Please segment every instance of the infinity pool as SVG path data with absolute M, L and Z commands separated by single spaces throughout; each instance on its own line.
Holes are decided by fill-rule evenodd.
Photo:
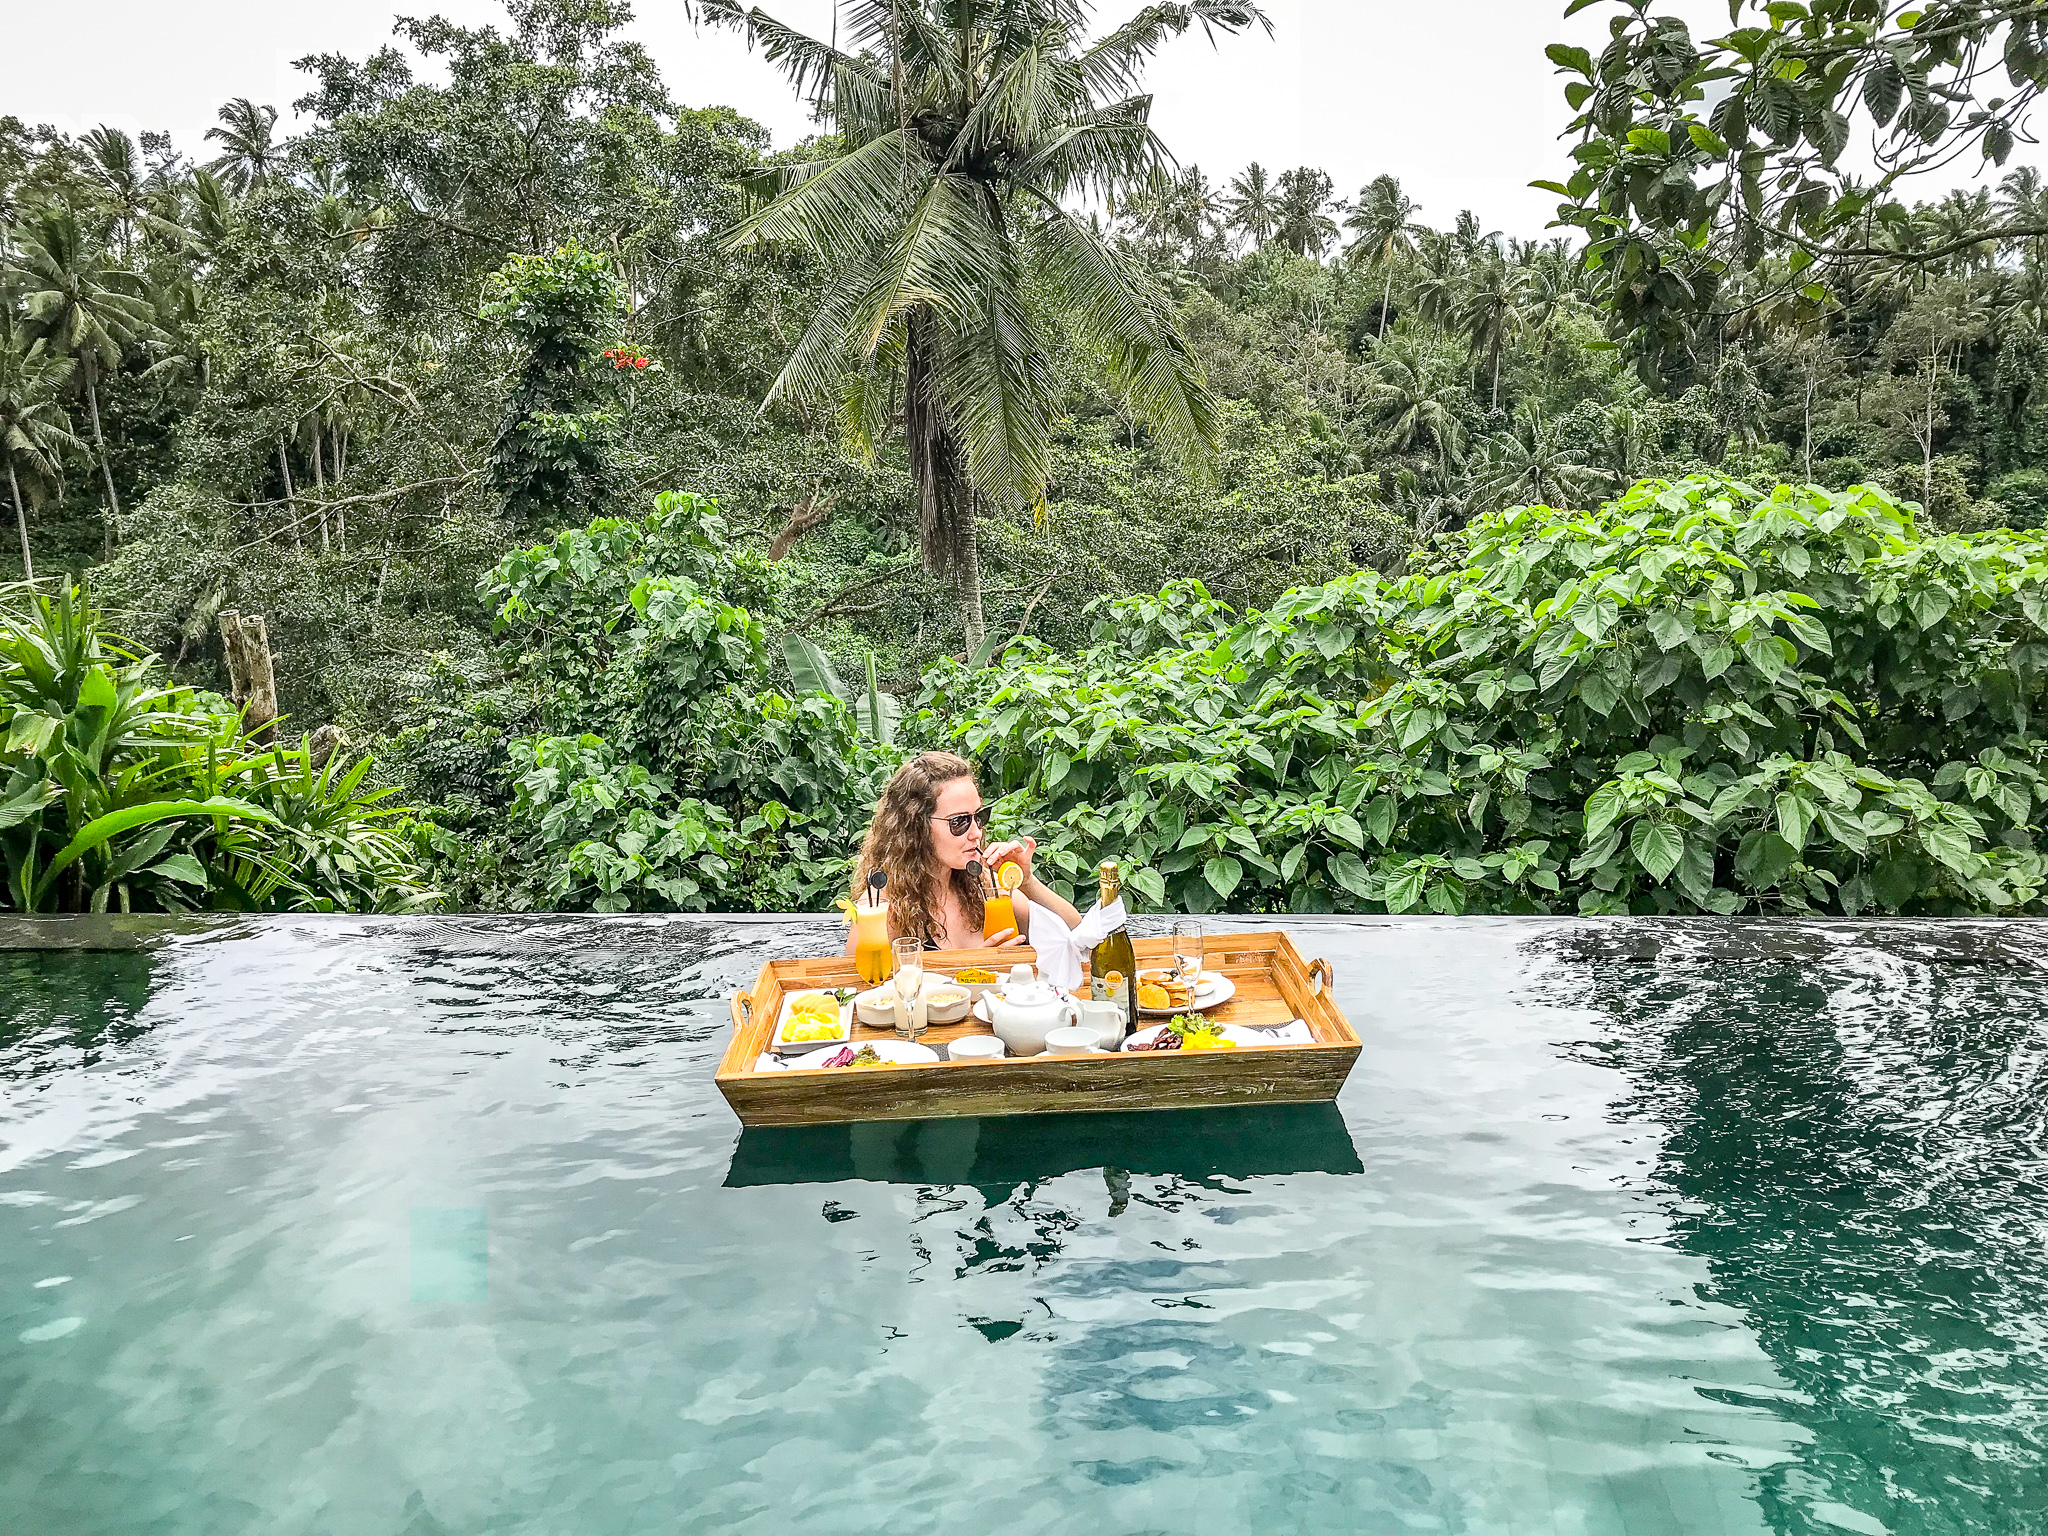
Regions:
M 741 1134 L 710 1081 L 727 1025 L 723 997 L 771 956 L 817 952 L 830 931 L 746 919 L 51 921 L 0 926 L 0 1530 L 11 1536 L 641 1536 L 651 1532 L 1126 1533 L 1995 1533 L 2048 1533 L 2048 931 L 2028 925 L 1295 920 L 1304 952 L 1328 956 L 1365 1051 L 1338 1106 Z

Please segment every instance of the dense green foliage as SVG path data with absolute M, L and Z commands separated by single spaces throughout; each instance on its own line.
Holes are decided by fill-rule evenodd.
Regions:
M 1869 259 L 1909 264 L 2048 236 L 2038 177 L 2029 168 L 2005 205 L 1965 198 L 1935 240 L 1924 239 L 1898 188 L 1918 170 L 1957 163 L 2005 167 L 2048 75 L 2048 10 L 2006 0 L 1731 0 L 1726 33 L 1698 39 L 1682 17 L 1653 14 L 1637 0 L 1608 0 L 1609 42 L 1598 52 L 1558 43 L 1548 48 L 1574 113 L 1576 169 L 1568 180 L 1538 183 L 1567 199 L 1559 221 L 1583 229 L 1614 328 L 1655 350 L 1766 303 L 1791 303 L 1819 320 Z M 1567 15 L 1602 1 L 1572 0 Z M 1757 281 L 1767 255 L 1781 258 Z
M 443 807 L 439 839 L 453 866 L 458 900 L 514 910 L 540 905 L 598 910 L 816 907 L 834 896 L 890 758 L 858 725 L 848 702 L 826 691 L 788 695 L 771 686 L 768 635 L 757 611 L 774 613 L 784 601 L 787 576 L 755 553 L 732 554 L 722 521 L 697 498 L 665 495 L 644 520 L 602 519 L 507 557 L 483 582 L 496 616 L 488 682 L 452 676 L 445 700 L 396 744 L 417 776 L 465 788 Z
M 1397 582 L 1367 573 L 1287 595 L 1266 613 L 1235 617 L 1195 586 L 1107 607 L 1094 645 L 1076 657 L 1025 644 L 986 672 L 942 666 L 928 693 L 998 773 L 1022 822 L 1046 828 L 1055 863 L 1072 877 L 1111 853 L 1143 866 L 1131 883 L 1156 902 L 1197 911 L 1231 905 L 1299 910 L 1939 912 L 2033 908 L 2048 874 L 2032 830 L 2047 793 L 2038 723 L 2048 687 L 2048 547 L 2033 535 L 1929 535 L 1882 492 L 1757 491 L 1727 479 L 1645 482 L 1594 515 L 1519 508 L 1444 539 Z
M 316 765 L 304 741 L 295 748 L 252 740 L 227 701 L 171 683 L 161 663 L 107 632 L 81 589 L 61 588 L 56 597 L 15 586 L 0 601 L 0 851 L 6 866 L 0 908 L 17 911 L 392 910 L 427 900 L 406 812 L 384 803 L 394 790 L 364 788 L 369 758 L 349 764 L 338 752 Z
M 262 819 L 163 822 L 171 837 L 120 878 L 93 853 L 45 891 L 50 900 L 378 905 L 425 885 L 459 905 L 814 907 L 833 894 L 880 777 L 904 751 L 966 740 L 1068 871 L 1109 847 L 1144 866 L 1137 888 L 1183 904 L 2004 910 L 2031 901 L 2028 536 L 2048 518 L 2048 199 L 2033 171 L 1908 207 L 1903 182 L 1854 240 L 1796 219 L 1759 245 L 1729 223 L 1752 150 L 1788 163 L 1815 145 L 1729 142 L 1736 188 L 1705 226 L 1630 203 L 1580 247 L 1489 233 L 1468 213 L 1431 225 L 1391 175 L 1343 197 L 1315 167 L 1172 168 L 1126 112 L 1087 164 L 1036 167 L 1096 218 L 1045 205 L 1012 254 L 1023 341 L 984 377 L 1034 412 L 982 441 L 985 492 L 975 497 L 973 581 L 936 559 L 917 457 L 905 449 L 910 318 L 920 303 L 974 306 L 907 282 L 876 331 L 815 326 L 914 243 L 897 214 L 964 191 L 927 155 L 922 179 L 828 204 L 860 216 L 846 240 L 761 220 L 765 196 L 858 179 L 865 142 L 835 132 L 777 154 L 754 124 L 723 108 L 683 107 L 624 39 L 613 0 L 515 0 L 502 27 L 401 22 L 394 47 L 307 59 L 300 135 L 233 101 L 194 162 L 160 135 L 70 137 L 0 117 L 0 561 L 32 561 L 48 592 L 91 569 L 91 589 L 135 640 L 120 665 L 224 733 L 210 762 L 273 763 L 193 790 L 266 807 L 296 773 L 301 795 L 355 804 L 381 774 L 424 812 L 352 869 L 216 876 L 236 838 L 284 857 Z M 1560 181 L 1575 209 L 1600 201 L 1662 155 L 1704 196 L 1712 144 L 1670 136 L 1723 56 L 1630 7 L 1611 55 L 1560 60 L 1581 96 L 1586 187 Z M 294 733 L 332 722 L 376 752 L 327 778 L 234 736 L 217 633 L 224 609 L 266 615 Z M 1133 71 L 1183 31 L 1257 24 L 1250 7 L 1151 8 L 1109 53 L 1048 33 L 1066 111 L 1131 90 Z M 1827 29 L 1872 7 L 1776 7 L 1736 79 L 1744 101 L 1777 99 L 1770 60 L 1845 41 Z M 925 148 L 974 140 L 947 100 L 1018 105 L 930 57 Z M 776 55 L 828 98 L 882 77 L 848 56 Z M 90 794 L 41 815 L 47 863 L 91 818 Z M 1541 606 L 1576 581 L 1610 583 L 1572 614 Z M 209 872 L 204 890 L 154 868 L 188 854 Z M 1683 293 L 1650 293 L 1684 244 Z M 1013 0 L 1015 14 L 1081 13 L 1066 0 Z M 1657 75 L 1626 103 L 1608 98 L 1632 68 Z M 1810 270 L 1791 235 L 1834 243 Z

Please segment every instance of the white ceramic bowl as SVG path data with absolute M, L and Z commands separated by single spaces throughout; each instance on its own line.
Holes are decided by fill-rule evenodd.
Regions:
M 966 986 L 944 978 L 939 978 L 924 989 L 927 1008 L 927 1023 L 933 1025 L 949 1025 L 965 1020 L 973 1001 Z M 936 999 L 945 994 L 954 995 L 955 1001 L 943 1005 Z
M 896 997 L 893 982 L 885 982 L 878 987 L 859 993 L 852 1002 L 860 1024 L 874 1028 L 892 1028 L 895 1022 L 895 1007 Z
M 1003 972 L 993 967 L 979 967 L 979 969 L 994 971 L 998 979 L 993 981 L 962 981 L 956 976 L 943 978 L 943 984 L 949 987 L 957 987 L 968 992 L 973 999 L 978 999 L 986 992 L 1002 985 Z
M 1049 1055 L 1075 1055 L 1092 1053 L 1100 1048 L 1101 1038 L 1097 1030 L 1088 1026 L 1072 1025 L 1050 1030 L 1045 1037 L 1045 1053 Z

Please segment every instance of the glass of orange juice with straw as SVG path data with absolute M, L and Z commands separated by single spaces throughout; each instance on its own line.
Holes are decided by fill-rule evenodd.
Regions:
M 1024 877 L 1023 870 L 1015 863 L 1006 861 L 995 870 L 995 880 L 1000 894 L 984 900 L 984 941 L 992 941 L 998 934 L 1019 929 L 1014 893 L 1021 887 Z
M 871 986 L 877 985 L 892 976 L 895 968 L 888 925 L 888 905 L 861 905 L 854 912 L 855 936 L 855 968 L 861 979 Z

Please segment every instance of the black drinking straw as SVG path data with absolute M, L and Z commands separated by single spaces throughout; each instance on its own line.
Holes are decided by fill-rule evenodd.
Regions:
M 886 886 L 887 878 L 885 870 L 875 869 L 868 875 L 867 884 L 871 908 L 879 905 L 879 893 Z

